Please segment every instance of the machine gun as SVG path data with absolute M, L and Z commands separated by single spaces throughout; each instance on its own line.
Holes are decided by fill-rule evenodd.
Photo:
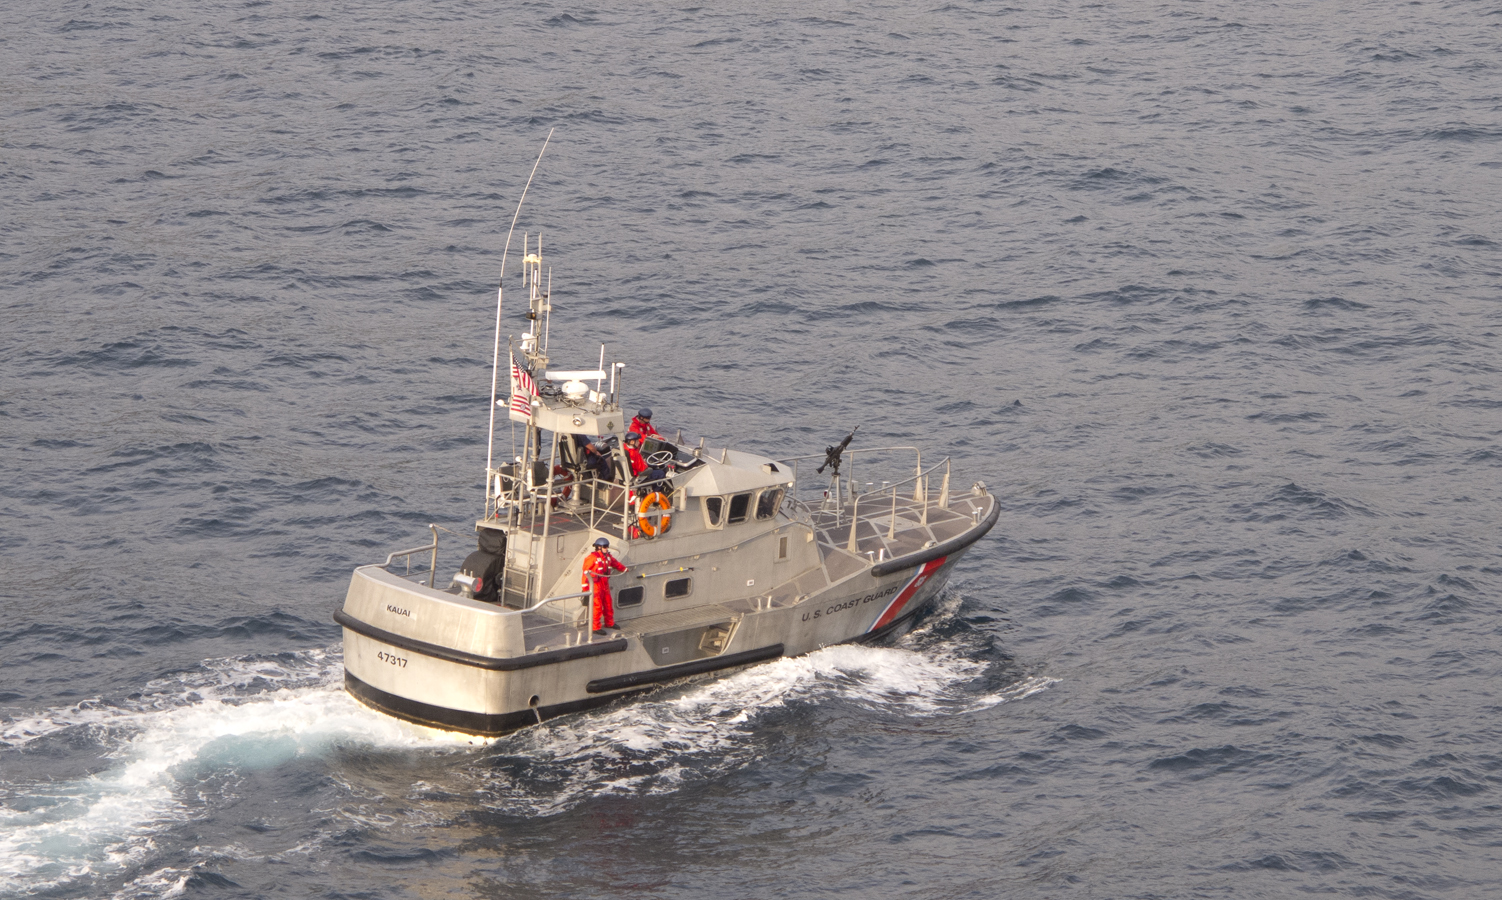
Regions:
M 828 467 L 832 467 L 834 477 L 838 477 L 843 453 L 851 442 L 858 427 L 858 425 L 836 446 L 826 447 L 826 460 L 816 469 L 816 474 L 821 474 Z

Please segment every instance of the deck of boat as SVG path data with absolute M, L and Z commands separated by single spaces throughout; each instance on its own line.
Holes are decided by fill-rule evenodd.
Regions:
M 888 502 L 869 512 L 862 510 L 854 525 L 853 537 L 855 550 L 851 551 L 852 523 L 849 505 L 838 509 L 817 504 L 806 504 L 802 509 L 813 525 L 830 582 L 837 581 L 873 563 L 913 553 L 956 537 L 975 525 L 985 508 L 978 499 L 966 496 L 955 499 L 947 506 L 910 499 L 899 498 L 895 503 Z

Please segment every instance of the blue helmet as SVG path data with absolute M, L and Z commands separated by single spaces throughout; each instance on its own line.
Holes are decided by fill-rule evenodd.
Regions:
M 626 441 L 638 441 L 641 439 L 641 435 L 635 431 L 629 431 L 626 435 Z
M 637 411 L 636 417 L 646 421 L 650 421 L 652 417 L 652 410 L 649 408 L 643 408 Z
M 608 548 L 610 544 L 609 540 L 603 536 L 595 540 L 593 545 L 598 548 Z

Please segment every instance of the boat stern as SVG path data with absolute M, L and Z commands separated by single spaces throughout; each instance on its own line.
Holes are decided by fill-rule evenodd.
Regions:
M 521 619 L 517 612 L 438 591 L 374 565 L 356 568 L 343 606 L 334 617 L 343 628 L 346 688 L 361 701 L 391 715 L 428 725 L 479 733 L 491 732 L 494 718 L 526 709 L 528 697 L 511 698 L 498 661 L 522 655 Z

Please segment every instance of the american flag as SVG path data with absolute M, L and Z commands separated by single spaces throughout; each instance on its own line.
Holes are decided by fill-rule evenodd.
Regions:
M 511 395 L 509 408 L 513 418 L 519 417 L 530 420 L 531 416 L 531 402 L 533 397 L 537 395 L 535 383 L 529 371 L 518 364 L 513 353 L 511 357 Z

